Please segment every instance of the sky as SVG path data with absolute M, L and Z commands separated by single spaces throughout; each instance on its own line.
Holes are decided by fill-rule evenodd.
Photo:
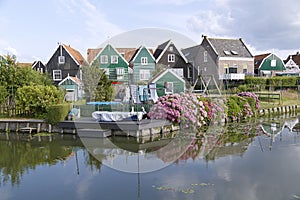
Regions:
M 153 28 L 167 30 L 186 37 L 198 44 L 202 41 L 202 36 L 228 38 L 242 38 L 250 49 L 253 55 L 269 52 L 273 52 L 285 60 L 289 54 L 295 54 L 300 48 L 300 0 L 294 0 L 178 0 L 129 0 L 125 1 L 117 0 L 28 0 L 24 1 L 16 0 L 0 0 L 0 54 L 15 54 L 18 62 L 32 62 L 39 59 L 46 64 L 58 46 L 58 42 L 65 43 L 78 50 L 85 57 L 88 48 L 95 48 L 107 41 L 125 33 L 136 30 L 148 28 Z

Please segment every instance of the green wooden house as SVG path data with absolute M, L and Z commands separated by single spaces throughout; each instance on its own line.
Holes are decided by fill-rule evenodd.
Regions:
M 149 84 L 154 83 L 156 83 L 156 88 L 158 97 L 159 96 L 163 96 L 167 94 L 171 94 L 184 92 L 185 90 L 185 80 L 178 75 L 170 69 L 167 69 L 162 71 L 153 77 L 149 82 Z
M 68 76 L 60 82 L 59 83 L 58 85 L 66 90 L 65 100 L 68 101 L 77 101 L 82 98 L 84 93 L 82 85 L 83 85 L 81 80 L 79 78 L 75 77 L 73 77 L 68 74 Z
M 155 68 L 156 62 L 154 57 L 150 51 L 145 46 L 141 46 L 137 49 L 136 49 L 132 57 L 130 58 L 129 63 L 130 69 L 133 74 L 133 81 L 134 83 L 138 83 L 142 81 L 148 82 L 152 77 L 155 70 Z
M 254 64 L 255 74 L 262 76 L 269 76 L 267 77 L 275 76 L 277 72 L 285 70 L 285 65 L 283 61 L 279 57 L 272 53 L 268 53 L 266 54 L 256 55 L 254 58 Z
M 91 63 L 91 65 L 95 64 L 99 65 L 100 68 L 105 70 L 108 77 L 113 83 L 114 84 L 121 84 L 125 82 L 127 83 L 128 81 L 128 68 L 129 64 L 128 63 L 125 59 L 111 44 L 107 44 L 98 54 Z

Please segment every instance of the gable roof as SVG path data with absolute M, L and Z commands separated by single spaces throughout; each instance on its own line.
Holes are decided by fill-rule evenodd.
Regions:
M 284 60 L 285 65 L 291 58 L 299 67 L 300 65 L 300 56 L 299 52 L 295 52 L 297 53 L 293 55 L 289 55 L 286 60 Z
M 259 55 L 256 57 L 263 60 L 256 60 L 261 63 L 254 66 L 258 68 L 256 69 L 265 70 L 273 70 L 271 71 L 278 70 L 285 70 L 285 66 L 283 62 L 279 57 L 272 53 L 268 53 L 270 54 L 265 54 Z M 275 60 L 280 61 L 275 63 L 275 66 L 272 66 L 272 60 Z
M 107 44 L 104 48 L 100 48 L 96 50 L 94 50 L 93 55 L 95 52 L 99 52 L 98 53 L 93 59 L 90 63 L 91 64 L 96 60 L 106 47 L 110 46 L 119 56 L 119 58 L 120 56 L 122 60 L 123 58 L 123 60 L 128 66 L 128 61 L 124 58 L 126 57 L 124 57 L 120 54 L 124 52 L 122 51 L 126 51 L 135 50 L 135 48 L 117 48 L 119 49 L 114 48 L 111 44 Z
M 40 61 L 34 61 L 32 64 L 32 68 L 33 68 L 37 65 L 39 65 L 41 67 L 45 67 L 45 65 Z
M 73 48 L 68 45 L 62 44 L 65 49 L 68 53 L 78 65 L 82 65 L 87 66 L 88 64 L 81 54 L 80 52 Z
M 73 77 L 68 74 L 69 75 L 57 84 L 60 85 L 66 81 L 66 80 L 70 80 L 76 84 L 79 85 L 83 84 L 82 83 L 82 82 L 79 78 L 75 77 Z
M 135 48 L 114 48 L 111 44 L 107 44 L 104 48 L 100 48 L 90 49 L 87 50 L 87 59 L 89 64 L 92 64 L 101 53 L 106 46 L 109 45 L 116 51 L 119 55 L 120 56 L 128 63 L 134 53 L 137 49 Z M 124 52 L 124 57 L 120 54 L 123 54 Z
M 254 68 L 257 69 L 258 69 L 261 64 L 265 58 L 271 54 L 272 53 L 264 53 L 266 54 L 255 55 L 254 58 Z
M 188 60 L 193 60 L 196 56 L 197 58 L 200 49 L 203 48 L 201 45 L 197 45 L 195 46 L 183 49 L 182 52 L 187 59 Z
M 165 74 L 169 72 L 176 77 L 181 81 L 184 83 L 185 83 L 185 80 L 179 76 L 169 68 L 170 69 L 166 69 L 161 71 L 157 74 L 150 80 L 149 79 L 149 83 L 155 82 L 165 75 Z
M 139 54 L 142 50 L 144 48 L 145 48 L 153 60 L 156 61 L 155 56 L 154 58 L 153 53 L 151 49 L 149 49 L 142 45 L 143 46 L 140 46 L 137 50 L 136 48 L 136 52 L 135 50 L 133 55 L 132 55 L 130 60 L 128 61 L 130 62 L 134 61 Z
M 209 38 L 206 36 L 202 36 L 204 37 L 203 40 L 207 40 L 208 42 L 214 50 L 216 54 L 220 57 L 238 57 L 251 58 L 253 57 L 251 53 L 241 38 L 237 39 L 219 38 Z
M 154 53 L 154 55 L 153 55 L 156 60 L 156 62 L 158 62 L 166 51 L 171 44 L 173 44 L 179 53 L 182 58 L 183 58 L 186 63 L 188 63 L 187 59 L 186 58 L 181 51 L 181 50 L 176 47 L 174 43 L 170 40 L 168 40 L 157 47 Z

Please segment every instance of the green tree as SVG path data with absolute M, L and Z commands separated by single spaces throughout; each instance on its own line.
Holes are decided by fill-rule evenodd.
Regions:
M 104 71 L 103 71 L 101 75 L 96 89 L 95 96 L 95 101 L 111 101 L 113 97 L 114 88 L 113 87 L 111 82 L 108 78 Z
M 29 85 L 27 86 L 19 87 L 16 93 L 16 107 L 21 110 L 29 112 L 30 115 L 34 117 L 45 118 L 46 118 L 47 114 L 49 110 L 50 106 L 60 104 L 63 102 L 64 97 L 64 93 L 62 90 L 58 89 L 54 86 L 34 85 Z
M 102 71 L 99 66 L 99 62 L 97 61 L 96 61 L 90 66 L 83 66 L 82 71 L 83 81 L 85 96 L 87 101 L 94 101 L 95 99 L 95 92 L 99 81 L 99 77 L 101 76 L 102 72 Z
M 84 89 L 87 102 L 88 101 L 110 101 L 112 100 L 113 92 L 113 87 L 111 82 L 106 75 L 104 70 L 99 67 L 100 66 L 98 61 L 96 61 L 90 66 L 86 66 L 82 68 L 83 74 L 83 79 Z

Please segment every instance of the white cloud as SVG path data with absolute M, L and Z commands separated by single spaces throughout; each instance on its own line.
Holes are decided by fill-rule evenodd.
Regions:
M 10 46 L 9 46 L 4 49 L 8 54 L 9 54 L 17 56 L 19 55 L 18 51 L 14 48 Z
M 185 5 L 196 2 L 203 2 L 203 0 L 154 0 L 150 1 L 146 0 L 143 0 L 139 2 L 142 3 L 146 4 L 163 5 L 174 5 L 178 6 Z

